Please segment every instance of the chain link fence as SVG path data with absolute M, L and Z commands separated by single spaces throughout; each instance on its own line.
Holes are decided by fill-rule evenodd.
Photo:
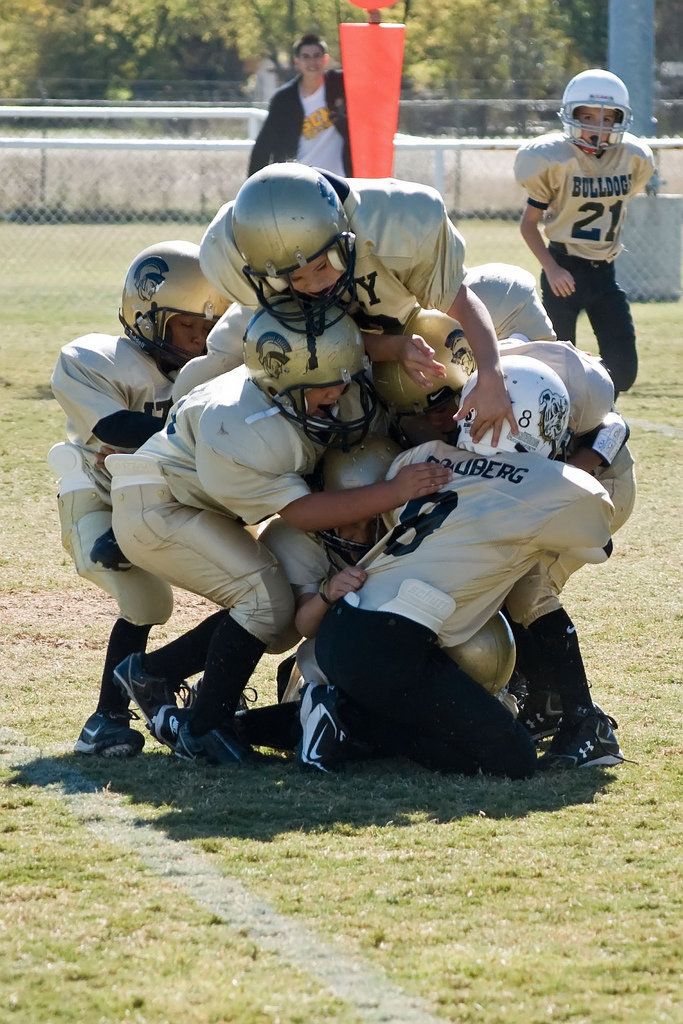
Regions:
M 218 208 L 235 195 L 245 178 L 252 141 L 265 112 L 257 108 L 174 108 L 147 106 L 124 108 L 0 108 L 0 251 L 4 271 L 0 289 L 37 289 L 51 299 L 46 308 L 73 301 L 67 283 L 77 280 L 87 286 L 87 314 L 102 304 L 110 311 L 118 305 L 121 281 L 127 265 L 140 249 L 163 239 L 182 238 L 197 242 Z M 536 273 L 538 268 L 520 237 L 517 225 L 524 199 L 511 170 L 521 137 L 487 139 L 423 138 L 398 134 L 396 138 L 394 172 L 397 177 L 437 186 L 466 239 L 468 265 L 495 260 L 521 264 Z M 652 140 L 658 167 L 659 195 L 631 201 L 642 208 L 626 241 L 630 253 L 619 260 L 633 264 L 624 283 L 633 299 L 678 299 L 681 288 L 680 234 L 683 185 L 683 139 Z M 36 267 L 41 267 L 40 281 L 34 281 Z

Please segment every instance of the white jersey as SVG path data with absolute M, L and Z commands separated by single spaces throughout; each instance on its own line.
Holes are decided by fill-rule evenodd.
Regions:
M 439 640 L 444 647 L 465 642 L 497 611 L 514 583 L 540 560 L 549 565 L 564 551 L 593 549 L 595 561 L 604 560 L 603 548 L 609 541 L 613 507 L 603 486 L 588 474 L 568 466 L 523 453 L 503 453 L 487 458 L 434 440 L 402 453 L 394 462 L 387 477 L 392 478 L 402 466 L 434 459 L 454 470 L 453 480 L 440 490 L 438 497 L 417 498 L 384 517 L 389 528 L 405 523 L 405 533 L 389 533 L 362 562 L 369 576 L 357 594 L 360 609 L 377 610 L 395 598 L 404 579 L 417 579 L 451 596 L 456 607 L 438 630 Z
M 343 156 L 344 140 L 342 136 L 333 124 L 331 112 L 326 103 L 326 88 L 324 82 L 315 92 L 305 96 L 298 92 L 304 116 L 297 151 L 297 161 L 309 166 L 326 168 L 332 172 L 341 175 L 345 173 Z
M 466 271 L 464 282 L 481 300 L 487 308 L 493 322 L 496 335 L 499 339 L 509 338 L 513 334 L 523 335 L 530 340 L 556 340 L 556 334 L 538 294 L 534 274 L 518 266 L 494 262 L 471 268 Z
M 523 144 L 516 154 L 514 169 L 516 180 L 527 191 L 530 204 L 547 211 L 542 222 L 548 241 L 564 244 L 571 255 L 591 260 L 613 261 L 623 248 L 620 235 L 626 212 L 626 206 L 631 197 L 641 191 L 654 172 L 654 159 L 651 149 L 634 135 L 624 133 L 622 142 L 603 151 L 600 156 L 586 152 L 560 132 L 546 134 Z
M 172 396 L 174 403 L 193 388 L 235 368 L 243 363 L 243 342 L 247 327 L 255 312 L 254 308 L 232 303 L 211 330 L 207 338 L 207 351 L 205 355 L 193 358 L 180 369 L 173 387 Z
M 90 334 L 74 340 L 62 348 L 51 380 L 52 392 L 67 416 L 66 438 L 82 452 L 86 470 L 101 496 L 108 499 L 110 484 L 109 474 L 96 466 L 96 458 L 104 444 L 93 435 L 93 428 L 101 419 L 122 411 L 141 412 L 158 417 L 160 430 L 171 406 L 172 379 L 160 371 L 154 359 L 127 338 L 100 334 Z M 133 449 L 118 449 L 127 452 Z
M 449 311 L 463 281 L 464 240 L 448 217 L 441 195 L 432 187 L 391 179 L 351 179 L 349 194 L 343 204 L 351 230 L 355 235 L 356 264 L 354 276 L 358 301 L 349 311 L 362 329 L 397 330 L 407 319 L 415 305 Z M 234 200 L 220 209 L 206 231 L 200 246 L 200 264 L 205 275 L 216 288 L 233 300 L 247 306 L 256 306 L 256 297 L 242 271 L 244 262 L 234 242 L 232 223 Z M 278 295 L 265 284 L 266 294 Z

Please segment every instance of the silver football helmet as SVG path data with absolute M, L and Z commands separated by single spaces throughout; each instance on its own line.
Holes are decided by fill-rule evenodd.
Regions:
M 569 394 L 564 383 L 556 372 L 540 360 L 521 355 L 500 357 L 506 387 L 519 428 L 519 434 L 502 431 L 496 448 L 491 445 L 492 429 L 488 430 L 480 440 L 475 442 L 470 434 L 475 418 L 471 409 L 462 423 L 457 446 L 481 455 L 490 456 L 502 451 L 526 452 L 551 458 L 560 453 L 567 431 L 570 408 Z M 476 384 L 478 376 L 476 370 L 463 389 L 459 408 L 467 408 L 468 397 Z
M 632 120 L 629 93 L 623 81 L 613 73 L 600 69 L 589 69 L 573 77 L 565 88 L 559 115 L 568 138 L 591 152 L 597 152 L 620 143 Z M 616 123 L 612 126 L 608 127 L 595 126 L 595 142 L 591 143 L 581 136 L 586 127 L 576 118 L 575 110 L 582 106 L 599 108 L 604 119 L 604 109 L 614 109 L 616 113 Z M 609 135 L 605 141 L 600 141 L 600 135 L 609 130 Z
M 254 382 L 279 408 L 284 415 L 302 428 L 307 437 L 317 443 L 346 449 L 361 442 L 367 433 L 377 407 L 376 395 L 367 375 L 368 361 L 359 329 L 350 317 L 332 308 L 323 333 L 317 336 L 311 331 L 307 334 L 286 325 L 271 310 L 261 309 L 248 324 L 244 339 L 244 362 Z M 340 384 L 346 385 L 346 391 L 324 417 L 308 415 L 306 393 L 309 389 L 335 386 Z M 289 316 L 292 303 L 282 299 L 277 311 Z M 282 311 L 281 306 L 290 306 Z
M 369 485 L 385 479 L 391 464 L 402 450 L 399 445 L 387 438 L 376 434 L 368 434 L 363 441 L 346 452 L 329 448 L 321 461 L 319 472 L 319 487 L 327 491 L 339 491 Z M 335 529 L 318 531 L 318 535 L 322 541 L 331 564 L 341 569 L 346 565 L 355 565 L 374 545 L 380 538 L 383 526 L 381 516 L 376 516 L 371 538 L 367 543 L 341 538 Z
M 311 329 L 318 335 L 330 325 L 329 311 L 335 308 L 338 319 L 344 315 L 354 298 L 355 235 L 351 231 L 340 197 L 322 172 L 298 163 L 280 163 L 267 166 L 250 177 L 239 190 L 233 208 L 233 231 L 235 242 L 245 262 L 244 273 L 257 296 L 260 305 L 266 308 L 284 325 L 305 333 Z M 335 285 L 323 294 L 311 297 L 297 292 L 291 285 L 290 274 L 325 253 L 340 276 Z M 277 304 L 264 291 L 265 284 L 277 292 L 287 292 L 294 303 L 287 307 Z
M 128 338 L 166 367 L 180 367 L 190 360 L 188 354 L 173 346 L 167 336 L 169 322 L 176 315 L 200 316 L 214 322 L 225 312 L 229 304 L 228 299 L 213 288 L 200 269 L 198 245 L 184 241 L 169 241 L 153 245 L 140 252 L 129 266 L 124 283 L 119 317 Z

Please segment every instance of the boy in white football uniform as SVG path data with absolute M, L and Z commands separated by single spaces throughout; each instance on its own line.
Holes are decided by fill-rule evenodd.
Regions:
M 200 243 L 202 266 L 209 279 L 231 299 L 246 306 L 256 303 L 272 309 L 274 299 L 286 292 L 295 302 L 294 311 L 286 321 L 290 326 L 306 322 L 320 332 L 326 311 L 333 304 L 349 311 L 363 331 L 366 348 L 372 362 L 389 359 L 400 360 L 419 383 L 424 371 L 442 375 L 429 350 L 420 340 L 400 334 L 400 328 L 416 305 L 443 310 L 459 320 L 466 332 L 481 375 L 473 400 L 480 421 L 477 431 L 493 427 L 496 439 L 506 420 L 513 423 L 509 401 L 503 385 L 493 327 L 487 309 L 464 282 L 464 240 L 449 219 L 441 196 L 434 188 L 392 179 L 346 179 L 294 163 L 270 165 L 248 179 L 233 200 L 219 210 Z
M 501 704 L 457 668 L 440 647 L 467 640 L 498 609 L 512 585 L 542 557 L 551 563 L 563 552 L 580 549 L 584 558 L 605 560 L 613 508 L 604 488 L 588 474 L 546 459 L 565 433 L 569 409 L 568 392 L 556 374 L 536 360 L 506 356 L 501 361 L 521 429 L 519 435 L 508 434 L 492 447 L 490 431 L 482 442 L 473 442 L 466 418 L 458 448 L 431 441 L 398 457 L 393 472 L 415 460 L 432 458 L 453 470 L 453 478 L 436 494 L 410 502 L 385 517 L 392 528 L 365 562 L 366 581 L 356 594 L 335 603 L 323 619 L 316 638 L 316 657 L 327 678 L 365 712 L 383 718 L 403 739 L 403 752 L 424 764 L 443 770 L 473 773 L 478 771 L 522 777 L 532 774 L 536 763 L 532 739 Z M 576 757 L 584 764 L 614 764 L 622 759 L 607 716 L 592 708 L 577 716 L 574 731 Z M 468 407 L 468 386 L 463 391 L 463 409 Z
M 239 698 L 264 650 L 287 651 L 298 639 L 293 629 L 294 600 L 288 581 L 273 555 L 245 528 L 278 513 L 298 529 L 314 530 L 391 508 L 397 492 L 425 494 L 448 474 L 442 467 L 414 466 L 397 481 L 342 494 L 313 494 L 305 480 L 328 445 L 352 446 L 363 439 L 375 415 L 376 403 L 366 375 L 366 359 L 359 331 L 351 318 L 330 312 L 331 325 L 318 337 L 284 328 L 268 311 L 261 311 L 252 321 L 245 337 L 244 365 L 193 390 L 173 408 L 167 426 L 131 457 L 109 456 L 114 502 L 113 526 L 119 544 L 131 561 L 168 582 L 213 600 L 221 609 L 190 633 L 153 652 L 129 657 L 114 671 L 119 685 L 139 705 L 151 729 L 167 692 L 169 680 L 205 670 L 197 698 L 179 729 L 175 752 L 181 757 L 219 763 L 243 760 L 250 752 L 235 734 L 233 719 Z
M 542 267 L 541 284 L 543 301 L 559 339 L 575 342 L 577 315 L 585 309 L 596 337 L 601 355 L 612 376 L 617 393 L 628 390 L 637 376 L 635 331 L 626 295 L 616 282 L 614 261 L 623 248 L 620 237 L 629 199 L 643 189 L 655 170 L 651 148 L 626 130 L 631 120 L 628 91 L 619 77 L 601 69 L 592 69 L 575 76 L 565 88 L 560 115 L 565 133 L 548 133 L 523 144 L 516 155 L 514 171 L 517 181 L 529 194 L 520 225 L 522 237 Z M 549 244 L 547 248 L 540 231 L 541 222 Z
M 137 753 L 145 742 L 142 734 L 129 727 L 128 702 L 113 681 L 113 667 L 131 652 L 144 650 L 152 625 L 166 622 L 172 612 L 172 591 L 160 578 L 131 566 L 116 545 L 111 529 L 110 476 L 103 465 L 106 453 L 134 450 L 162 427 L 171 406 L 171 391 L 178 368 L 205 351 L 208 333 L 227 306 L 226 299 L 211 286 L 200 271 L 198 246 L 181 240 L 156 244 L 140 252 L 129 266 L 124 283 L 120 316 L 124 335 L 89 334 L 63 346 L 52 377 L 52 392 L 67 416 L 67 443 L 54 446 L 48 459 L 59 480 L 59 509 L 63 546 L 72 555 L 78 574 L 98 586 L 117 601 L 120 611 L 109 640 L 97 708 L 85 724 L 74 749 L 77 753 L 123 756 Z

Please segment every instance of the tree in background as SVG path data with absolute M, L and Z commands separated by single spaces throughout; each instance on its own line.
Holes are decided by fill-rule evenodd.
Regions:
M 333 58 L 339 58 L 338 26 L 341 21 L 366 21 L 367 14 L 345 0 L 240 0 L 118 0 L 4 0 L 0 8 L 0 96 L 6 98 L 77 98 L 118 100 L 145 97 L 183 99 L 182 89 L 194 82 L 217 83 L 210 99 L 238 99 L 220 93 L 225 81 L 245 89 L 249 72 L 244 63 L 270 56 L 284 78 L 291 69 L 291 44 L 303 31 L 316 31 L 327 39 Z M 568 78 L 579 69 L 606 64 L 608 0 L 406 0 L 382 11 L 383 21 L 403 21 L 407 26 L 403 81 L 418 95 L 423 91 L 466 98 L 539 98 L 559 96 Z M 655 8 L 663 59 L 674 60 L 675 45 L 666 37 L 681 21 L 679 0 L 658 0 Z M 152 92 L 152 82 L 157 90 L 168 84 L 160 96 Z

